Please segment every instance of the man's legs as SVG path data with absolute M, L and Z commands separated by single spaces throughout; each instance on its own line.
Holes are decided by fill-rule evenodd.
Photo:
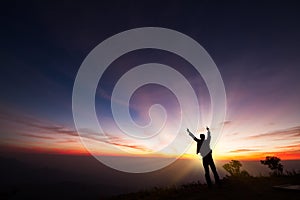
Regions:
M 220 185 L 220 180 L 216 169 L 211 153 L 210 155 L 209 164 L 214 175 L 215 181 L 216 184 Z
M 209 172 L 209 163 L 206 155 L 203 159 L 203 165 L 205 172 L 205 176 L 208 187 L 211 187 L 212 185 Z

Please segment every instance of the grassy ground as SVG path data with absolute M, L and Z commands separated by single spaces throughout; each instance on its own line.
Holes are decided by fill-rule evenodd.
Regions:
M 299 191 L 295 191 L 277 190 L 272 188 L 272 186 L 286 184 L 300 184 L 300 174 L 291 176 L 273 177 L 246 177 L 242 178 L 230 177 L 223 179 L 223 183 L 221 189 L 216 186 L 212 188 L 208 188 L 206 185 L 198 183 L 193 183 L 176 187 L 158 188 L 154 188 L 150 190 L 116 196 L 110 199 L 121 199 L 125 200 L 132 199 L 147 199 L 151 200 L 156 199 L 185 199 L 189 200 L 204 199 L 233 199 L 250 200 L 266 199 L 275 200 L 280 199 L 291 200 L 295 199 L 299 200 L 300 193 Z

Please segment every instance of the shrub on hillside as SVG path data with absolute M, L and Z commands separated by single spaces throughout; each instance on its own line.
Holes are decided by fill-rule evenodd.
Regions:
M 236 160 L 232 160 L 228 163 L 223 165 L 223 167 L 231 176 L 236 177 L 248 177 L 250 176 L 248 172 L 245 170 L 241 170 L 242 165 L 240 161 Z
M 283 165 L 280 163 L 281 159 L 275 156 L 266 156 L 266 159 L 264 160 L 260 160 L 261 164 L 266 165 L 273 171 L 269 174 L 272 176 L 278 176 L 283 175 Z

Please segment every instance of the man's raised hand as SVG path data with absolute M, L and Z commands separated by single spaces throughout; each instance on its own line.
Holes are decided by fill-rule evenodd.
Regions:
M 188 132 L 191 137 L 192 135 L 192 134 L 188 128 L 187 127 L 187 132 Z

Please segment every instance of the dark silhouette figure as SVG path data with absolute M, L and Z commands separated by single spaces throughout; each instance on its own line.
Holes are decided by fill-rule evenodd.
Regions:
M 219 185 L 220 187 L 220 181 L 212 156 L 212 151 L 210 147 L 211 135 L 209 128 L 207 126 L 207 138 L 205 141 L 205 136 L 204 134 L 200 134 L 200 139 L 196 138 L 187 128 L 187 131 L 192 138 L 197 142 L 197 149 L 196 154 L 200 153 L 203 159 L 203 165 L 205 172 L 205 176 L 208 187 L 211 187 L 212 185 L 211 179 L 209 173 L 209 165 L 214 175 L 215 181 L 215 183 Z

